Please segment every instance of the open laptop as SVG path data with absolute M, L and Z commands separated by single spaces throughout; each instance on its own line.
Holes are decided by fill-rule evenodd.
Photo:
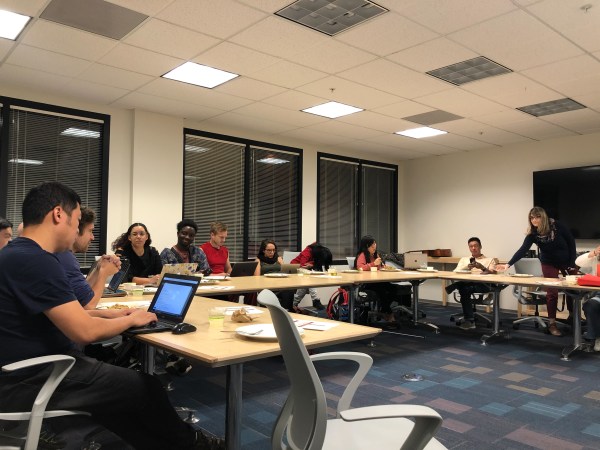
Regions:
M 193 299 L 196 291 L 200 282 L 200 277 L 176 274 L 165 274 L 149 307 L 148 311 L 156 314 L 158 320 L 155 324 L 151 324 L 143 327 L 130 328 L 126 333 L 137 334 L 142 334 L 171 331 L 176 324 L 183 322 Z
M 281 265 L 281 269 L 280 272 L 283 273 L 292 274 L 296 274 L 299 268 L 300 268 L 300 264 L 287 264 L 285 263 Z
M 123 281 L 128 271 L 130 265 L 129 261 L 125 259 L 121 259 L 121 267 L 119 271 L 113 275 L 109 282 L 108 286 L 103 290 L 102 298 L 122 297 L 127 295 L 126 290 L 118 289 L 120 285 Z M 93 272 L 97 270 L 97 261 L 95 261 L 90 268 L 87 277 L 89 278 Z
M 420 252 L 408 252 L 404 254 L 404 269 L 418 269 L 427 267 L 427 254 Z
M 253 276 L 257 266 L 258 262 L 256 261 L 246 261 L 234 263 L 230 276 L 233 277 L 249 276 Z

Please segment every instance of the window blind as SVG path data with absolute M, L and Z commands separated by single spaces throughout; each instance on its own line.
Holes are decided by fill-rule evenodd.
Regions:
M 395 229 L 395 200 L 396 196 L 395 191 L 395 182 L 396 170 L 390 168 L 367 165 L 362 165 L 362 186 L 361 233 L 363 235 L 369 234 L 376 238 L 379 251 L 387 253 L 391 251 L 397 251 L 392 246 L 395 241 L 394 237 Z

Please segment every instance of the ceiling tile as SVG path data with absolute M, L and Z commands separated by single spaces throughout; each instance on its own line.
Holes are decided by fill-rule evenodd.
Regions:
M 366 86 L 335 76 L 331 76 L 297 88 L 298 91 L 305 92 L 316 96 L 322 98 L 343 103 L 360 108 L 367 109 L 372 109 L 381 106 L 402 101 L 403 99 L 377 89 Z M 307 105 L 306 107 L 311 106 L 315 105 Z
M 304 128 L 306 129 L 339 135 L 341 136 L 345 136 L 349 139 L 365 139 L 384 134 L 383 132 L 347 123 L 340 122 L 331 118 L 330 120 L 312 125 Z M 355 114 L 361 114 L 360 112 Z
M 16 44 L 12 41 L 7 39 L 0 39 L 0 61 L 2 61 L 8 53 L 13 47 L 14 44 L 16 48 Z
M 36 69 L 31 69 L 5 63 L 0 66 L 0 80 L 3 85 L 12 85 L 25 87 L 38 90 L 42 92 L 48 93 L 61 86 L 70 82 L 71 78 L 66 77 L 49 73 L 43 73 L 43 76 L 40 76 L 40 71 Z
M 600 131 L 600 113 L 589 109 L 581 109 L 579 110 L 544 116 L 543 120 L 560 126 L 579 133 L 591 133 Z
M 222 127 L 228 130 L 234 129 L 247 130 L 253 132 L 264 133 L 268 135 L 282 133 L 296 128 L 296 127 L 272 121 L 268 122 L 264 121 L 262 118 L 243 115 L 232 112 L 228 112 L 221 115 L 208 119 L 201 123 L 213 127 L 213 126 Z
M 479 56 L 478 54 L 460 45 L 445 38 L 439 38 L 390 55 L 386 58 L 392 61 L 419 72 L 425 72 L 443 67 Z
M 405 117 L 428 112 L 435 110 L 435 108 L 409 100 L 405 100 L 395 103 L 374 108 L 373 111 L 382 114 L 400 119 Z
M 184 60 L 171 57 L 121 43 L 107 54 L 99 60 L 99 62 L 112 66 L 144 74 L 156 76 L 160 76 L 166 73 L 172 69 L 182 64 Z
M 393 62 L 379 58 L 378 60 L 367 63 L 340 73 L 338 76 L 358 83 L 364 84 L 407 99 L 411 99 L 432 93 L 446 90 L 452 87 L 451 85 L 435 78 L 403 67 Z
M 433 142 L 429 139 L 415 139 L 394 134 L 384 134 L 367 140 L 386 145 L 391 145 L 395 147 L 422 153 L 429 156 L 434 155 L 441 155 L 451 153 L 455 153 L 457 150 L 453 148 Z
M 152 16 L 156 14 L 168 5 L 174 1 L 172 0 L 106 0 L 106 1 L 147 15 Z
M 85 60 L 48 51 L 24 45 L 20 45 L 11 53 L 7 60 L 8 63 L 25 67 L 51 73 L 67 76 L 76 76 L 88 67 L 91 63 Z
M 311 49 L 327 43 L 330 38 L 316 31 L 312 30 L 279 17 L 270 16 L 253 26 L 239 33 L 235 36 L 229 39 L 229 41 L 266 53 L 276 56 L 293 60 L 294 55 Z
M 393 12 L 389 12 L 384 14 L 373 20 L 360 25 L 345 32 L 336 37 L 336 39 L 364 50 L 380 56 L 388 55 L 438 37 L 438 35 L 427 29 Z
M 477 150 L 485 148 L 489 148 L 489 143 L 485 142 L 475 139 L 454 134 L 450 133 L 444 135 L 434 136 L 427 139 L 432 142 L 436 143 L 462 151 L 468 151 Z
M 516 71 L 579 55 L 583 53 L 578 47 L 553 30 L 545 26 L 536 19 L 525 12 L 519 10 L 487 21 L 449 35 L 449 38 L 512 70 Z
M 117 45 L 117 41 L 101 36 L 76 29 L 71 27 L 40 19 L 36 21 L 24 37 L 22 42 L 28 45 L 63 54 L 89 60 L 96 60 L 104 55 Z
M 189 59 L 197 55 L 201 52 L 222 42 L 216 38 L 180 27 L 157 19 L 150 19 L 122 41 L 128 44 L 183 59 Z
M 319 123 L 327 122 L 329 119 L 323 117 L 310 114 L 299 111 L 294 111 L 263 103 L 257 102 L 239 108 L 235 110 L 236 113 L 256 117 L 260 117 L 267 121 L 273 121 L 291 125 L 296 128 L 308 126 Z
M 335 40 L 331 40 L 316 47 L 306 51 L 295 54 L 293 60 L 298 63 L 307 66 L 312 67 L 327 73 L 332 74 L 339 72 L 375 59 L 376 56 L 343 43 Z
M 577 133 L 556 125 L 540 120 L 531 117 L 530 119 L 505 125 L 503 128 L 507 131 L 540 141 L 542 140 L 568 136 L 576 135 Z
M 430 155 L 410 150 L 383 144 L 368 140 L 360 140 L 356 139 L 345 143 L 344 143 L 343 147 L 339 146 L 339 151 L 352 151 L 361 156 L 367 154 L 369 159 L 373 159 L 378 156 L 396 159 L 413 159 Z
M 292 90 L 288 90 L 283 93 L 267 98 L 263 102 L 287 109 L 299 111 L 308 107 L 320 104 L 329 101 L 327 98 L 321 97 L 316 97 L 305 93 Z
M 195 62 L 235 73 L 242 75 L 250 75 L 255 72 L 273 65 L 282 59 L 228 42 L 224 42 L 204 52 L 194 59 Z
M 261 70 L 254 72 L 251 77 L 265 82 L 293 89 L 297 87 L 326 77 L 327 74 L 290 62 L 281 60 L 273 65 Z
M 240 97 L 258 101 L 281 93 L 286 91 L 286 89 L 282 87 L 244 77 L 239 77 L 232 81 L 219 86 L 219 91 L 225 93 L 231 94 Z
M 562 34 L 586 50 L 592 52 L 600 50 L 600 5 L 596 2 L 566 2 L 562 0 L 547 0 L 542 3 L 534 4 L 528 7 L 529 11 L 537 16 L 545 23 L 556 29 L 560 29 Z M 593 6 L 586 12 L 581 8 L 586 4 Z
M 504 110 L 503 106 L 478 95 L 472 94 L 460 88 L 456 87 L 448 90 L 417 98 L 416 101 L 430 106 L 434 108 L 443 110 L 465 117 L 471 117 L 482 114 L 488 114 Z
M 68 97 L 73 97 L 87 101 L 107 105 L 127 94 L 129 91 L 122 89 L 81 80 L 72 79 L 69 83 L 62 86 L 62 90 L 60 87 L 54 92 L 59 92 Z
M 227 38 L 245 29 L 266 17 L 265 13 L 231 0 L 176 0 L 155 16 L 160 19 L 219 38 Z
M 94 63 L 78 75 L 78 79 L 84 80 L 100 84 L 128 90 L 134 90 L 153 80 L 154 78 L 150 76 L 113 67 Z
M 296 139 L 302 142 L 312 143 L 310 144 L 318 143 L 318 150 L 322 151 L 322 146 L 343 144 L 352 140 L 346 136 L 342 136 L 305 128 L 300 128 L 294 130 L 286 131 L 279 134 L 281 135 Z
M 513 108 L 554 100 L 561 97 L 559 93 L 525 77 L 517 73 L 509 73 L 500 76 L 496 76 L 465 84 L 461 87 L 465 90 Z
M 274 13 L 279 10 L 291 4 L 294 0 L 237 0 L 240 2 L 252 7 L 257 8 L 263 11 L 270 13 Z
M 39 15 L 39 14 L 47 4 L 49 0 L 29 0 L 25 1 L 21 0 L 2 0 L 0 3 L 0 8 L 5 10 L 14 12 L 32 17 Z
M 406 129 L 404 128 L 408 123 L 408 122 L 395 118 L 369 111 L 364 111 L 359 114 L 353 114 L 338 118 L 338 121 L 358 126 L 360 126 L 387 133 L 393 133 L 399 130 Z
M 459 120 L 445 123 L 441 128 L 451 133 L 471 138 L 501 146 L 530 141 L 527 137 L 522 136 L 497 128 L 481 123 L 476 122 L 468 119 Z
M 140 109 L 194 120 L 204 120 L 222 114 L 222 110 L 207 107 L 178 100 L 173 100 L 137 92 L 134 92 L 119 99 L 113 105 L 131 109 Z
M 477 121 L 496 127 L 501 128 L 505 125 L 528 121 L 532 119 L 530 115 L 519 110 L 514 109 L 510 108 L 507 108 L 502 111 L 494 113 L 480 115 L 477 117 Z

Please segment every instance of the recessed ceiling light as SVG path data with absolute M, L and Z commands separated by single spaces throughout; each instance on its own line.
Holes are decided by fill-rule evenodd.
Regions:
M 265 157 L 267 158 L 263 158 L 256 161 L 258 162 L 268 164 L 282 164 L 289 163 L 289 161 L 287 160 L 282 159 L 273 157 Z
M 402 131 L 394 132 L 397 134 L 417 139 L 435 136 L 445 134 L 448 132 L 429 127 L 420 127 L 418 128 L 410 129 Z
M 192 62 L 187 62 L 163 75 L 162 77 L 195 85 L 207 88 L 213 88 L 239 76 L 239 75 Z
M 302 110 L 304 112 L 326 117 L 331 118 L 336 118 L 351 114 L 362 111 L 365 109 L 358 108 L 340 103 L 336 102 L 328 102 L 323 104 Z
M 11 159 L 7 162 L 20 164 L 37 165 L 43 165 L 43 161 L 29 159 L 25 159 L 18 158 L 14 159 Z
M 26 25 L 30 21 L 31 17 L 4 10 L 0 10 L 0 37 L 12 40 L 16 40 L 19 35 Z
M 62 135 L 75 137 L 94 138 L 99 138 L 100 136 L 100 132 L 96 131 L 81 129 L 72 127 L 65 130 L 60 134 Z

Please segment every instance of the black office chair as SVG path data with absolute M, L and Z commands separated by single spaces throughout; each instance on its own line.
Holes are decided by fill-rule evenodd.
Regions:
M 526 307 L 530 306 L 534 306 L 534 315 L 522 317 L 513 321 L 513 328 L 518 329 L 521 323 L 529 322 L 533 321 L 535 328 L 540 328 L 546 332 L 548 325 L 548 319 L 539 315 L 539 305 L 546 305 L 546 292 L 542 290 L 542 286 L 534 289 L 515 285 L 513 288 L 513 296 L 515 296 L 520 304 Z M 523 258 L 514 264 L 515 273 L 522 274 L 529 274 L 538 277 L 543 277 L 541 263 L 538 258 Z
M 493 302 L 493 293 L 475 293 L 471 295 L 471 302 L 473 306 L 474 316 L 475 323 L 484 323 L 488 327 L 492 327 L 492 318 L 477 311 L 476 306 L 481 305 L 488 307 L 492 306 Z M 460 313 L 455 313 L 450 316 L 450 321 L 455 322 L 457 326 L 461 324 L 464 319 L 464 315 L 461 311 Z M 461 303 L 461 298 L 459 292 L 454 290 L 453 295 L 455 302 Z

